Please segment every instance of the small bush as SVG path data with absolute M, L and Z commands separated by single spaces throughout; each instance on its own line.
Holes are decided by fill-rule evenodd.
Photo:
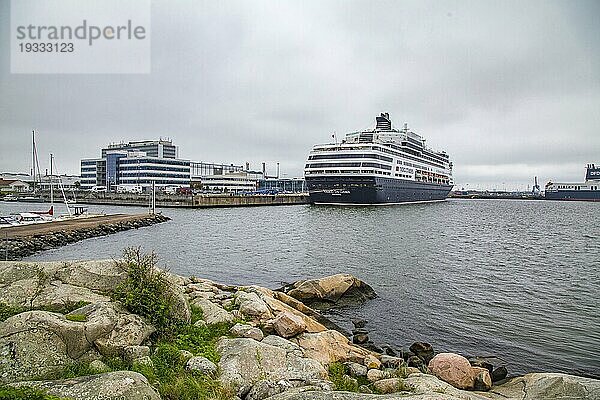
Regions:
M 60 400 L 59 397 L 54 396 L 50 395 L 43 391 L 38 389 L 33 388 L 23 387 L 18 388 L 2 385 L 0 385 L 0 400 Z
M 119 301 L 131 312 L 147 318 L 157 330 L 158 335 L 170 333 L 178 327 L 178 322 L 170 317 L 175 307 L 175 303 L 169 288 L 169 283 L 164 272 L 156 268 L 157 257 L 154 253 L 142 254 L 140 247 L 124 249 L 123 261 L 118 261 L 117 265 L 127 272 L 127 279 L 117 286 L 112 295 L 113 299 Z
M 342 391 L 354 392 L 358 392 L 359 385 L 356 381 L 348 379 L 347 370 L 346 366 L 338 362 L 330 363 L 328 370 L 330 379 L 334 385 L 335 390 Z

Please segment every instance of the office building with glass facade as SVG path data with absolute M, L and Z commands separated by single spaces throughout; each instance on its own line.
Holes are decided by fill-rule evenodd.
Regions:
M 107 148 L 102 149 L 102 158 L 81 160 L 81 189 L 91 189 L 96 186 L 105 188 L 109 191 L 115 191 L 119 185 L 129 185 L 140 186 L 145 190 L 151 187 L 154 181 L 158 189 L 169 186 L 189 187 L 191 174 L 190 161 L 176 158 L 178 152 L 176 147 L 171 142 L 159 141 L 138 142 L 122 143 L 118 145 L 111 145 Z

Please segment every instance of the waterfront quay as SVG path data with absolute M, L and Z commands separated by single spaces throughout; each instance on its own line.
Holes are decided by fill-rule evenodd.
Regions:
M 171 218 L 158 214 L 137 214 L 133 215 L 121 214 L 84 217 L 24 225 L 4 227 L 0 228 L 0 259 L 13 260 L 28 256 L 39 251 L 55 248 L 89 238 L 103 236 L 122 231 L 139 228 L 167 221 Z
M 271 194 L 254 194 L 250 195 L 228 194 L 208 194 L 186 195 L 170 195 L 157 193 L 155 200 L 156 207 L 203 208 L 259 206 L 293 205 L 309 203 L 309 197 L 308 193 Z M 140 194 L 130 193 L 88 193 L 86 197 L 78 200 L 79 203 L 135 206 L 149 206 L 151 199 L 151 194 L 144 193 Z

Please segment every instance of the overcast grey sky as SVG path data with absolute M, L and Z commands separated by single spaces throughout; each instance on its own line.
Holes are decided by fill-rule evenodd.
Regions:
M 0 171 L 30 171 L 30 130 L 39 129 L 40 162 L 46 165 L 49 152 L 55 153 L 60 172 L 79 173 L 79 159 L 98 156 L 101 145 L 124 140 L 169 137 L 180 147 L 180 156 L 191 160 L 242 164 L 248 160 L 255 169 L 265 160 L 273 172 L 277 161 L 288 176 L 300 176 L 308 152 L 314 144 L 328 142 L 334 130 L 339 137 L 349 131 L 371 127 L 378 112 L 389 112 L 396 127 L 406 122 L 435 149 L 448 151 L 454 163 L 457 186 L 481 187 L 526 186 L 537 174 L 541 180 L 582 180 L 586 162 L 600 163 L 600 23 L 600 2 L 596 1 L 170 1 L 152 2 L 152 73 L 144 75 L 19 75 L 10 73 L 9 46 L 10 2 L 0 0 Z

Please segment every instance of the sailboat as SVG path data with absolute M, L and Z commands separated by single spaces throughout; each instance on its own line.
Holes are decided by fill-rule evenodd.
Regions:
M 56 219 L 55 215 L 54 198 L 54 174 L 56 169 L 54 154 L 50 153 L 50 168 L 48 176 L 50 192 L 50 207 L 48 211 L 32 211 L 28 213 L 40 216 L 46 221 Z M 34 129 L 32 132 L 32 164 L 33 190 L 34 194 L 37 193 L 36 184 L 39 184 L 40 198 L 43 198 L 41 193 L 42 189 L 42 183 L 41 170 L 39 166 L 38 153 L 36 142 L 36 133 Z M 61 192 L 64 203 L 69 217 L 81 215 L 87 212 L 87 207 L 78 206 L 74 207 L 74 211 L 73 213 L 63 187 L 60 175 L 56 170 L 57 185 Z

